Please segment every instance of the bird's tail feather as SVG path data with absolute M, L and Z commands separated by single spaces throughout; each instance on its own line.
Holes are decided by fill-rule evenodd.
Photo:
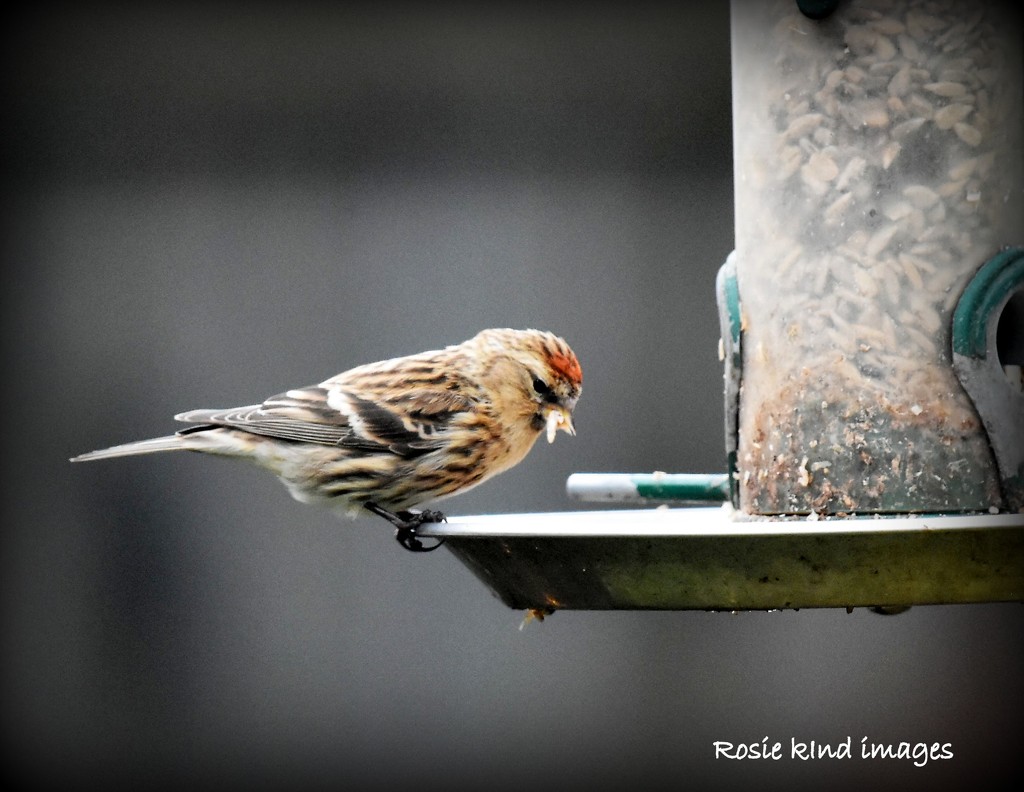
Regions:
M 71 462 L 92 461 L 102 459 L 154 453 L 176 450 L 188 450 L 193 447 L 181 435 L 170 435 L 114 446 L 85 453 L 70 459 Z

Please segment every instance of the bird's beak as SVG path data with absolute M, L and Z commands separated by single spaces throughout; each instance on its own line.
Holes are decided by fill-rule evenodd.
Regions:
M 552 406 L 549 409 L 546 419 L 546 435 L 549 443 L 553 442 L 558 430 L 564 431 L 571 435 L 575 435 L 575 430 L 572 418 L 572 413 L 570 409 L 562 406 Z

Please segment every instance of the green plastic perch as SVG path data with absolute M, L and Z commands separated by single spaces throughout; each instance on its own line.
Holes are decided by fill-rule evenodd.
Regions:
M 569 475 L 566 486 L 568 495 L 575 500 L 591 502 L 642 503 L 660 502 L 673 503 L 722 503 L 730 500 L 729 475 L 724 474 L 656 473 L 644 474 L 580 473 Z

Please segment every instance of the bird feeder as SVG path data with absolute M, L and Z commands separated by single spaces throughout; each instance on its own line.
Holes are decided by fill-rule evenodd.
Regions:
M 995 256 L 1003 279 L 976 322 L 997 326 L 1004 303 L 1022 288 L 1018 256 L 997 257 L 1002 247 L 1020 239 L 1024 226 L 1022 198 L 1021 28 L 1009 4 L 961 2 L 849 2 L 821 21 L 804 16 L 794 2 L 737 1 L 733 6 L 736 245 L 735 267 L 744 333 L 737 461 L 740 507 L 758 514 L 958 512 L 1005 508 L 1007 496 L 1021 506 L 1020 492 L 1004 493 L 1017 471 L 1001 471 L 981 413 L 952 365 L 954 335 L 972 332 L 952 322 L 958 305 L 982 264 Z M 999 368 L 998 351 L 984 330 L 972 353 Z M 1016 384 L 1004 376 L 990 386 L 1016 395 L 1017 413 L 1023 413 L 1018 372 Z
M 1024 140 L 1021 15 L 1014 5 L 950 0 L 732 0 L 732 47 L 736 248 L 717 276 L 725 386 L 726 474 L 574 475 L 568 482 L 569 495 L 580 499 L 670 505 L 676 508 L 463 518 L 429 528 L 509 606 L 541 611 L 564 608 L 694 608 L 723 610 L 1024 600 L 1024 247 Z

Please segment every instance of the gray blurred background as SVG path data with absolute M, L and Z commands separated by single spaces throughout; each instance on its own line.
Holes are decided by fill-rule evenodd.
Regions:
M 572 471 L 721 471 L 725 465 L 713 277 L 733 243 L 728 5 L 710 2 L 666 5 L 450 4 L 123 6 L 42 4 L 9 19 L 4 31 L 4 254 L 3 341 L 7 424 L 3 545 L 3 773 L 31 789 L 66 783 L 237 788 L 435 787 L 499 789 L 612 788 L 641 782 L 651 788 L 955 788 L 1021 769 L 1021 606 L 921 607 L 896 617 L 838 611 L 728 614 L 564 611 L 519 631 L 522 614 L 505 608 L 447 550 L 422 557 L 404 552 L 376 519 L 348 522 L 293 501 L 270 474 L 216 459 L 174 455 L 70 466 L 74 453 L 173 430 L 172 414 L 188 408 L 245 404 L 368 361 L 458 342 L 487 326 L 542 327 L 566 336 L 586 371 L 576 437 L 539 445 L 522 466 L 445 506 L 456 514 L 569 509 L 563 481 Z M 728 762 L 714 759 L 713 741 L 842 740 L 949 742 L 956 758 L 917 769 L 911 761 Z

